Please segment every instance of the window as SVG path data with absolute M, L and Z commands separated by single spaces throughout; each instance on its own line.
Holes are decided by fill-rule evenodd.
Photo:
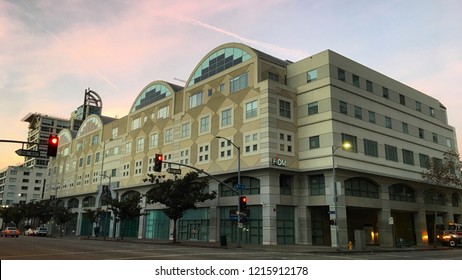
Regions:
M 257 100 L 246 103 L 246 119 L 249 119 L 257 116 Z
M 118 128 L 116 127 L 117 128 L 113 128 L 112 131 L 112 139 L 115 139 L 118 135 Z
M 313 136 L 309 138 L 309 148 L 311 149 L 315 149 L 320 147 L 320 141 L 319 136 Z
M 376 121 L 376 116 L 375 112 L 369 111 L 368 116 L 369 114 L 369 121 L 370 123 L 374 123 L 375 125 Z
M 392 129 L 392 119 L 389 117 L 385 117 L 385 126 L 388 128 Z
M 167 106 L 164 107 L 159 109 L 158 112 L 158 119 L 163 119 L 168 117 L 169 111 L 169 107 Z
M 342 133 L 342 143 L 346 143 L 346 142 L 350 143 L 351 147 L 347 150 L 355 153 L 358 151 L 357 146 L 357 137 L 352 135 Z
M 384 98 L 389 99 L 389 92 L 388 88 L 384 87 L 382 87 L 382 93 Z
M 243 151 L 247 154 L 249 154 L 253 153 L 258 152 L 258 146 L 259 140 L 258 133 L 252 133 L 248 134 L 245 134 L 244 137 L 245 150 Z
M 143 160 L 137 160 L 139 161 L 135 161 L 135 165 L 134 172 L 135 175 L 140 175 L 142 172 Z
M 208 89 L 208 96 L 212 96 L 213 91 L 210 87 L 210 89 Z
M 360 81 L 359 76 L 353 74 L 352 79 L 353 77 L 353 85 L 357 87 L 360 87 Z
M 225 85 L 224 84 L 220 84 L 219 89 L 219 91 L 223 93 L 225 88 Z
M 141 137 L 137 139 L 136 147 L 136 151 L 139 152 L 140 152 L 144 151 L 144 137 Z
M 99 137 L 100 136 L 96 135 L 92 137 L 92 145 L 97 145 L 99 142 Z
M 308 115 L 318 114 L 316 113 L 318 113 L 318 102 L 312 102 L 314 103 L 309 103 L 308 106 Z
M 414 165 L 414 157 L 413 152 L 405 149 L 403 149 L 402 152 L 403 157 L 403 161 L 405 164 Z
M 282 117 L 289 118 L 290 120 L 291 116 L 291 103 L 283 100 L 279 100 L 279 115 Z
M 347 80 L 345 78 L 345 70 L 338 68 L 338 79 L 342 81 L 343 81 Z
M 232 125 L 232 112 L 231 108 L 230 108 L 223 110 L 221 113 L 221 126 L 224 127 Z
M 420 167 L 424 168 L 428 168 L 429 166 L 430 159 L 428 155 L 424 154 L 419 154 L 419 159 Z
M 404 133 L 409 134 L 409 128 L 407 123 L 403 122 L 402 125 L 403 134 Z
M 158 145 L 158 135 L 159 137 L 158 133 L 154 133 L 150 135 L 150 147 L 157 147 Z
M 100 159 L 100 152 L 96 152 L 95 155 L 95 163 L 99 163 Z
M 406 105 L 405 98 L 405 96 L 401 94 L 399 94 L 399 98 L 401 106 L 402 105 Z
M 419 101 L 416 101 L 416 111 L 421 112 L 422 109 L 421 104 Z
M 91 160 L 92 156 L 90 155 L 87 156 L 86 164 L 87 166 L 91 164 Z
M 309 82 L 317 80 L 317 69 L 313 69 L 315 70 L 308 71 L 307 74 L 307 82 Z
M 378 145 L 376 141 L 368 140 L 369 139 L 364 139 L 364 153 L 369 156 L 378 157 Z
M 395 161 L 396 162 L 398 161 L 397 148 L 397 147 L 385 144 L 385 155 L 387 160 Z
M 198 146 L 198 163 L 208 163 L 210 158 L 209 153 L 209 144 L 203 144 Z
M 132 144 L 131 142 L 127 142 L 125 145 L 125 154 L 131 154 L 131 150 Z
M 195 94 L 194 94 L 189 97 L 189 107 L 190 109 L 198 106 L 202 104 L 203 96 L 203 92 L 199 92 Z
M 135 118 L 137 119 L 133 119 L 132 122 L 131 130 L 133 130 L 137 129 L 141 127 L 141 118 Z
M 191 123 L 187 122 L 189 123 L 183 123 L 181 129 L 181 137 L 182 139 L 187 138 L 189 138 L 190 137 Z
M 185 148 L 187 149 L 180 150 L 179 162 L 182 164 L 189 164 L 189 158 L 190 150 L 189 148 Z
M 207 116 L 200 118 L 200 120 L 199 133 L 201 134 L 209 132 L 210 128 L 210 117 L 208 116 Z
M 248 73 L 245 73 L 237 77 L 230 79 L 230 93 L 233 93 L 242 89 L 246 88 L 248 85 Z
M 369 92 L 373 93 L 373 83 L 371 81 L 367 80 L 366 81 L 366 90 Z
M 279 138 L 278 142 L 279 150 L 280 153 L 288 154 L 292 154 L 293 152 L 293 140 L 292 142 L 293 137 L 293 133 L 285 131 L 283 131 L 279 133 Z
M 309 176 L 309 183 L 310 195 L 325 195 L 325 180 L 324 175 L 312 175 L 314 176 Z
M 84 159 L 82 158 L 80 158 L 79 161 L 79 168 L 82 167 L 83 167 L 83 163 Z
M 233 154 L 233 148 L 234 148 L 230 141 L 229 141 L 225 139 L 219 139 L 219 158 L 222 159 L 231 159 Z
M 432 133 L 432 138 L 434 143 L 438 143 L 438 134 L 436 133 Z
M 340 103 L 339 107 L 340 113 L 344 114 L 348 114 L 347 103 L 342 101 L 340 101 Z
M 279 82 L 279 75 L 271 72 L 268 72 L 268 79 L 271 80 L 278 82 Z
M 435 117 L 435 109 L 431 107 L 429 107 L 430 115 L 433 117 Z
M 292 175 L 280 174 L 279 179 L 280 194 L 283 195 L 291 195 L 292 193 L 292 189 L 294 180 L 294 176 Z
M 378 198 L 379 196 L 379 186 L 374 182 L 368 179 L 364 178 L 352 178 L 345 180 L 345 194 L 348 196 L 364 197 L 371 198 Z
M 360 119 L 362 119 L 362 108 L 357 106 L 355 106 L 354 109 L 355 114 L 355 118 Z
M 165 130 L 164 138 L 164 142 L 166 143 L 170 143 L 173 142 L 173 128 L 169 128 Z
M 400 201 L 411 202 L 415 202 L 415 192 L 411 188 L 401 184 L 396 184 L 389 187 L 389 199 L 391 200 Z
M 424 139 L 425 137 L 424 133 L 424 129 L 420 128 L 418 129 L 419 133 L 419 138 Z

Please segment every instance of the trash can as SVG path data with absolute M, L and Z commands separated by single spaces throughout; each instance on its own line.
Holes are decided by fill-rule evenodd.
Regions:
M 223 246 L 227 246 L 227 236 L 225 235 L 221 235 L 220 238 L 220 245 Z

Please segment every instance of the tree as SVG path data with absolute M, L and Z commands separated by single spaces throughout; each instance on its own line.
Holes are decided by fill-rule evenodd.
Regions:
M 433 186 L 432 188 L 425 192 L 425 196 L 426 201 L 430 201 L 434 206 L 434 219 L 433 230 L 434 246 L 436 246 L 437 236 L 437 227 L 436 223 L 437 215 L 437 209 L 436 204 L 442 204 L 441 199 L 445 197 L 440 195 L 440 187 L 461 188 L 462 184 L 462 180 L 460 176 L 462 165 L 459 154 L 451 149 L 443 154 L 443 160 L 432 157 L 429 162 L 426 170 L 422 171 L 422 177 L 425 182 Z
M 107 203 L 109 210 L 113 211 L 116 221 L 121 221 L 121 238 L 123 241 L 125 234 L 125 225 L 127 221 L 131 219 L 136 218 L 142 215 L 141 212 L 142 208 L 139 204 L 140 200 L 140 194 L 137 192 L 130 192 L 129 195 L 125 195 L 121 200 L 108 197 L 104 198 Z
M 62 236 L 66 223 L 74 218 L 77 214 L 78 213 L 74 213 L 70 210 L 62 206 L 57 206 L 54 212 L 54 216 L 56 221 L 58 225 L 62 225 L 61 226 L 60 236 Z
M 90 223 L 95 224 L 95 236 L 98 237 L 99 231 L 99 223 L 100 217 L 105 211 L 100 208 L 98 208 L 94 210 L 92 209 L 84 209 L 85 213 L 86 211 L 86 216 L 90 222 Z M 89 237 L 92 235 L 91 228 L 87 236 Z
M 210 193 L 207 191 L 208 185 L 208 178 L 199 178 L 198 172 L 191 172 L 186 174 L 183 178 L 174 180 L 170 179 L 161 182 L 153 174 L 148 174 L 149 178 L 147 180 L 155 185 L 146 193 L 146 198 L 148 203 L 159 203 L 164 205 L 165 209 L 163 211 L 173 222 L 173 242 L 175 243 L 177 239 L 177 228 L 176 230 L 177 222 L 184 214 L 187 210 L 196 208 L 198 203 L 201 203 L 207 200 L 214 199 L 217 195 L 215 191 Z

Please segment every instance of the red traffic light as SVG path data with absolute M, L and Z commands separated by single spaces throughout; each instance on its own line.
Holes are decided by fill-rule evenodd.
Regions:
M 247 197 L 245 196 L 240 196 L 239 199 L 239 203 L 240 211 L 242 212 L 246 210 L 247 202 Z
M 162 170 L 163 155 L 161 154 L 156 154 L 155 157 L 154 167 L 154 171 L 159 172 L 163 171 Z
M 47 146 L 47 156 L 50 157 L 56 157 L 59 143 L 59 139 L 57 135 L 49 135 Z

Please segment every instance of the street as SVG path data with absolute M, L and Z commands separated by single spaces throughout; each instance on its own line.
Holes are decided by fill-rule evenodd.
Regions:
M 169 243 L 159 244 L 154 242 L 97 240 L 73 237 L 60 238 L 19 236 L 19 238 L 0 238 L 0 260 L 7 260 L 245 260 L 383 260 L 462 260 L 462 248 L 453 248 L 441 247 L 437 249 L 416 249 L 410 250 L 404 249 L 356 252 L 336 252 L 328 248 L 305 246 L 281 246 L 243 245 L 241 249 L 231 245 L 227 248 L 214 246 L 210 247 L 195 245 L 174 244 Z

